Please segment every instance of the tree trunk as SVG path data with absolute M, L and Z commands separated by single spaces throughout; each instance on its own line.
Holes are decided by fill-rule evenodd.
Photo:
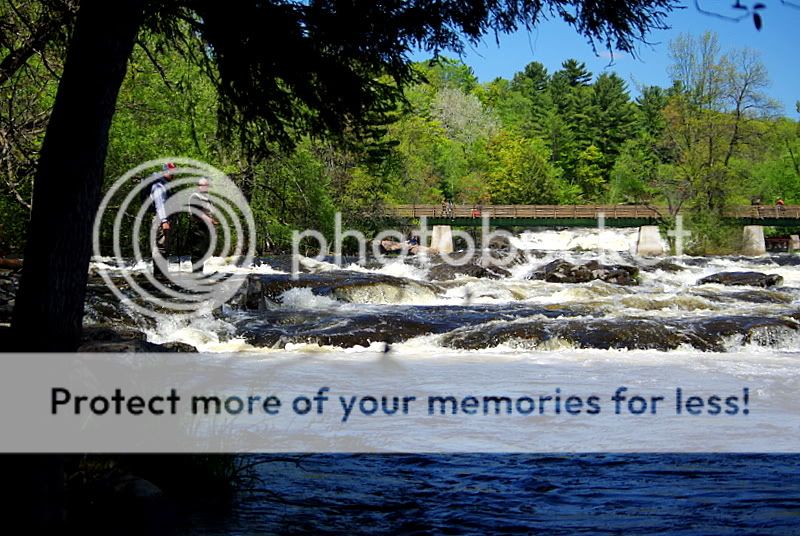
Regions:
M 41 151 L 34 183 L 33 206 L 28 230 L 23 271 L 15 307 L 12 327 L 17 348 L 34 351 L 75 351 L 79 345 L 91 247 L 91 230 L 98 204 L 103 179 L 109 132 L 118 94 L 144 13 L 144 0 L 83 0 L 81 4 L 62 76 Z

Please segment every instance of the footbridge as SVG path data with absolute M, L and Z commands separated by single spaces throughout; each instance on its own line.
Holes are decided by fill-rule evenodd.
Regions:
M 637 252 L 642 255 L 660 255 L 665 253 L 658 226 L 669 213 L 667 207 L 647 205 L 422 205 L 394 205 L 387 208 L 387 215 L 401 219 L 419 220 L 425 217 L 427 224 L 433 226 L 432 247 L 445 252 L 452 251 L 452 227 L 480 227 L 487 216 L 490 220 L 490 226 L 497 228 L 530 227 L 639 227 Z M 763 255 L 766 251 L 766 243 L 763 230 L 764 226 L 783 227 L 800 227 L 800 205 L 786 206 L 747 205 L 730 207 L 724 211 L 724 217 L 743 226 L 743 238 L 742 255 Z M 788 249 L 800 249 L 800 237 L 793 234 L 788 242 Z
M 425 216 L 429 224 L 462 227 L 481 226 L 481 216 L 490 216 L 492 227 L 597 227 L 599 220 L 604 220 L 606 227 L 638 227 L 644 225 L 657 225 L 669 212 L 667 207 L 648 205 L 490 205 L 483 206 L 455 205 L 448 207 L 437 205 L 411 205 L 394 205 L 387 208 L 388 215 L 400 218 L 418 219 Z M 743 225 L 754 225 L 784 227 L 800 227 L 800 206 L 779 206 L 750 205 L 729 207 L 724 213 L 725 217 L 735 220 Z

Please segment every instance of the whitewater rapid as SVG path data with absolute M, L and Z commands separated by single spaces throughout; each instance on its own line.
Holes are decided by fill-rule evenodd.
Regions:
M 509 275 L 495 279 L 457 275 L 453 280 L 431 281 L 432 258 L 391 259 L 382 264 L 360 264 L 349 258 L 339 267 L 331 260 L 299 259 L 304 273 L 296 285 L 281 283 L 273 298 L 263 300 L 261 313 L 223 308 L 224 314 L 208 314 L 187 320 L 163 318 L 145 328 L 148 340 L 157 343 L 178 341 L 208 352 L 234 352 L 269 355 L 278 352 L 356 354 L 382 352 L 388 347 L 383 337 L 409 317 L 431 314 L 447 317 L 452 312 L 454 328 L 465 309 L 478 307 L 487 314 L 486 325 L 530 322 L 538 318 L 553 323 L 561 321 L 532 313 L 522 314 L 518 311 L 569 309 L 571 317 L 610 321 L 630 319 L 670 322 L 711 319 L 727 315 L 745 315 L 758 318 L 795 314 L 800 296 L 800 264 L 788 255 L 755 258 L 735 257 L 669 257 L 666 266 L 656 264 L 665 259 L 636 258 L 633 254 L 638 231 L 633 229 L 588 229 L 527 231 L 514 237 L 511 244 L 525 253 L 525 261 L 508 267 Z M 532 359 L 544 351 L 556 351 L 561 359 L 584 359 L 587 353 L 605 352 L 614 359 L 650 350 L 583 348 L 557 337 L 532 345 L 506 341 L 481 349 L 456 349 L 443 344 L 443 333 L 424 333 L 391 343 L 392 355 L 419 358 L 478 352 L 488 360 L 490 355 L 522 355 Z M 639 285 L 626 286 L 597 281 L 577 284 L 547 282 L 528 278 L 533 270 L 558 259 L 577 264 L 594 260 L 606 265 L 636 265 L 639 269 Z M 361 322 L 367 325 L 373 316 L 385 325 L 375 325 L 376 338 L 342 345 L 297 340 L 305 327 L 332 333 L 351 330 L 353 317 L 368 317 Z M 268 258 L 253 267 L 238 266 L 229 259 L 214 258 L 206 264 L 206 271 L 225 271 L 245 276 L 258 276 L 269 282 L 289 278 L 289 264 L 285 258 L 278 262 Z M 800 345 L 800 337 L 794 332 L 774 334 L 767 345 L 735 335 L 725 337 L 725 351 L 738 353 L 795 352 Z M 709 275 L 732 271 L 755 271 L 778 275 L 784 280 L 780 288 L 730 287 L 714 284 L 698 285 L 698 280 Z M 253 329 L 273 323 L 289 323 L 298 318 L 293 336 L 269 344 L 256 342 L 243 326 Z M 115 266 L 107 259 L 95 259 L 94 268 L 140 271 L 148 269 L 143 263 Z M 303 278 L 328 277 L 339 286 L 331 292 L 303 283 Z M 660 353 L 676 358 L 681 350 L 695 354 L 697 349 L 676 347 Z M 172 270 L 186 270 L 187 260 L 173 264 Z M 509 307 L 511 314 L 496 316 Z

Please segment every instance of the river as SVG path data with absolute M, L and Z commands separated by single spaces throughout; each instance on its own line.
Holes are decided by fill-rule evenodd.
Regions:
M 800 384 L 800 256 L 781 254 L 759 257 L 678 257 L 644 260 L 631 255 L 637 229 L 581 230 L 525 232 L 512 240 L 525 254 L 503 271 L 475 270 L 464 276 L 440 267 L 436 259 L 396 259 L 384 265 L 304 259 L 299 279 L 291 278 L 289 257 L 263 258 L 253 267 L 237 268 L 213 258 L 212 266 L 248 276 L 242 291 L 223 309 L 189 320 L 162 318 L 151 322 L 106 303 L 109 297 L 95 280 L 87 308 L 87 322 L 138 326 L 153 343 L 182 342 L 206 352 L 235 355 L 242 360 L 324 358 L 345 355 L 355 360 L 389 354 L 395 360 L 528 360 L 546 364 L 551 374 L 572 374 L 578 367 L 594 377 L 612 376 L 622 368 L 658 367 L 682 371 L 687 377 L 696 371 L 770 383 L 780 392 L 796 392 Z M 277 459 L 265 454 L 259 472 L 270 491 L 247 495 L 223 516 L 196 513 L 186 533 L 233 534 L 321 531 L 376 532 L 545 532 L 552 534 L 800 534 L 800 455 L 684 453 L 664 454 L 494 454 L 298 455 Z M 577 283 L 557 282 L 542 272 L 542 266 L 562 267 L 579 265 L 636 267 L 633 285 L 596 280 Z M 724 272 L 756 272 L 778 276 L 763 285 L 698 284 L 702 278 Z M 107 260 L 96 259 L 95 269 L 109 268 Z M 116 268 L 136 273 L 142 265 Z

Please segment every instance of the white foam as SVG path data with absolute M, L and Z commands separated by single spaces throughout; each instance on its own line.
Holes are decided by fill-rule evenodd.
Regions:
M 158 344 L 170 342 L 179 342 L 191 345 L 201 351 L 218 351 L 221 343 L 234 339 L 236 327 L 222 319 L 214 318 L 210 313 L 191 318 L 166 317 L 160 316 L 154 328 L 144 330 L 148 341 Z
M 520 236 L 511 239 L 511 244 L 520 249 L 531 250 L 566 251 L 578 248 L 582 250 L 603 250 L 623 252 L 631 252 L 635 247 L 638 236 L 638 228 L 615 228 L 595 229 L 577 228 L 575 229 L 559 230 L 525 231 Z
M 314 294 L 310 288 L 292 288 L 280 294 L 281 301 L 284 307 L 298 309 L 328 309 L 335 308 L 341 304 L 334 299 L 326 296 L 321 296 Z
M 356 263 L 352 263 L 344 268 L 345 270 L 358 272 L 379 274 L 421 281 L 427 280 L 427 270 L 413 265 L 405 263 L 402 259 L 391 259 L 379 268 L 375 269 L 368 269 Z

